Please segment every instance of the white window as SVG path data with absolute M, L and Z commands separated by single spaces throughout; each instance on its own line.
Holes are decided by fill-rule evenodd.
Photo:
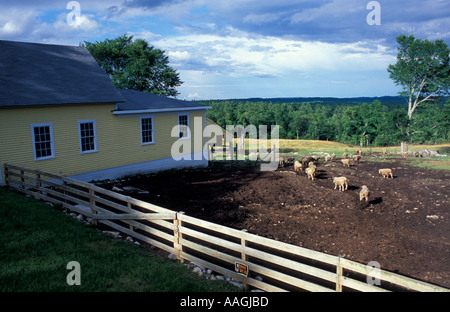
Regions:
M 80 149 L 81 154 L 82 153 L 87 153 L 96 152 L 98 151 L 97 147 L 97 143 L 96 124 L 95 120 L 86 120 L 84 121 L 78 121 L 79 127 Z
M 43 124 L 31 124 L 32 132 L 32 137 L 34 153 L 34 160 L 42 160 L 46 159 L 55 158 L 54 145 L 53 131 L 53 127 L 52 123 L 47 123 Z
M 140 118 L 141 130 L 141 144 L 144 145 L 149 144 L 153 144 L 154 142 L 154 126 L 153 117 L 149 116 L 145 116 L 147 117 L 142 117 Z
M 189 119 L 189 115 L 187 114 L 181 114 L 179 115 L 178 116 L 179 135 L 180 140 L 181 139 L 186 139 L 190 138 Z

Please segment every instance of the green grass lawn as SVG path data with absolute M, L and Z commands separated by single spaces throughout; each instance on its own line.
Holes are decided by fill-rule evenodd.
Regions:
M 182 264 L 152 254 L 141 247 L 128 242 L 111 238 L 95 229 L 67 216 L 61 211 L 46 204 L 0 187 L 0 292 L 62 292 L 66 291 L 99 292 L 113 291 L 118 292 L 132 291 L 137 292 L 194 292 L 217 291 L 237 291 L 235 287 L 224 281 L 213 281 L 202 278 Z M 73 269 L 67 269 L 67 264 L 71 261 L 77 261 L 80 265 L 81 285 L 67 285 L 66 277 Z

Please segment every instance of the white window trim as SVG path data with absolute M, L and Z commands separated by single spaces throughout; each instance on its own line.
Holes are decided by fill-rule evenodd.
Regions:
M 187 127 L 188 131 L 187 136 L 183 136 L 182 138 L 179 137 L 180 140 L 190 139 L 191 136 L 190 131 L 190 118 L 189 113 L 179 113 L 177 118 L 179 119 L 177 120 L 178 126 L 178 136 L 181 131 L 180 118 L 180 116 L 187 116 Z
M 140 116 L 139 123 L 140 121 L 140 127 L 141 141 L 141 145 L 150 145 L 155 144 L 155 133 L 154 128 L 155 128 L 154 124 L 154 120 L 153 115 L 143 115 L 145 116 Z M 152 141 L 150 142 L 145 142 L 144 143 L 143 138 L 142 119 L 151 119 L 151 123 L 152 127 L 151 129 L 152 133 Z
M 96 120 L 79 120 L 78 123 L 79 144 L 80 148 L 80 154 L 86 154 L 98 152 L 97 135 L 97 133 Z M 82 145 L 81 128 L 81 124 L 84 123 L 93 123 L 94 137 L 94 142 L 95 148 L 94 150 L 84 151 L 83 152 Z
M 43 160 L 56 158 L 55 152 L 55 148 L 53 132 L 53 124 L 51 123 L 43 123 L 39 124 L 31 124 L 31 129 L 33 148 L 33 152 L 34 160 L 37 161 Z M 51 148 L 52 154 L 51 156 L 41 157 L 37 157 L 36 153 L 36 149 L 35 134 L 34 128 L 38 128 L 36 127 L 49 127 L 50 132 Z

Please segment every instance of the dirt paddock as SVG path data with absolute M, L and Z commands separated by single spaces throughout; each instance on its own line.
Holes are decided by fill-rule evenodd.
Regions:
M 130 191 L 129 195 L 175 211 L 183 211 L 188 215 L 238 229 L 246 229 L 250 232 L 281 241 L 364 263 L 377 260 L 383 269 L 450 288 L 450 256 L 449 187 L 450 175 L 449 171 L 425 169 L 408 165 L 408 159 L 392 158 L 384 162 L 374 161 L 376 155 L 366 157 L 359 163 L 352 162 L 350 167 L 344 167 L 339 159 L 329 163 L 320 160 L 317 164 L 318 173 L 314 181 L 308 180 L 305 173 L 295 173 L 292 165 L 270 172 L 263 172 L 257 167 L 246 166 L 234 167 L 223 166 L 210 168 L 168 171 L 155 174 L 132 177 L 126 181 L 103 184 L 105 188 L 132 186 L 149 192 L 145 195 Z M 343 192 L 334 189 L 332 177 L 346 176 L 349 180 L 348 190 Z M 359 193 L 362 185 L 367 185 L 370 191 L 369 203 L 360 202 Z M 377 171 L 381 168 L 394 168 L 394 179 L 384 179 Z

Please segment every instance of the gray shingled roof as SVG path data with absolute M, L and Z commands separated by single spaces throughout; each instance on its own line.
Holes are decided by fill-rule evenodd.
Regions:
M 118 103 L 124 100 L 105 72 L 90 54 L 86 48 L 77 46 L 68 46 L 28 43 L 0 40 L 0 107 L 10 107 L 72 104 L 95 103 Z
M 165 97 L 143 92 L 132 90 L 124 89 L 119 91 L 125 100 L 123 103 L 119 103 L 116 111 L 137 111 L 160 110 L 192 109 L 206 109 L 211 107 L 199 103 Z

